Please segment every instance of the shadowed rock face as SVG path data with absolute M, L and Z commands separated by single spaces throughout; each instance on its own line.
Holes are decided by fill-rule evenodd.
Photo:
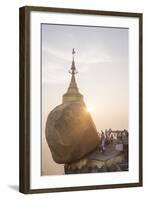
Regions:
M 100 141 L 94 124 L 92 119 L 90 115 L 86 110 L 86 108 L 83 104 L 75 102 L 74 103 L 70 103 L 62 104 L 53 109 L 48 116 L 46 124 L 46 139 L 51 151 L 54 161 L 61 164 L 74 162 L 80 159 L 92 151 L 97 147 L 98 149 L 98 145 Z
M 68 164 L 65 164 L 64 168 L 65 170 L 65 174 L 70 174 L 87 173 L 103 172 L 107 172 L 124 171 L 128 171 L 128 167 L 127 165 L 125 166 L 122 165 L 123 161 L 123 155 L 122 153 L 118 153 L 112 158 L 107 159 L 105 160 L 101 160 L 97 157 L 96 159 L 92 160 L 93 159 L 88 159 L 88 157 L 83 158 L 76 162 Z

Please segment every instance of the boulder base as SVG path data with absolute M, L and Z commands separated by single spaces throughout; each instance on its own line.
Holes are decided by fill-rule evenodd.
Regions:
M 51 151 L 54 161 L 61 164 L 74 162 L 80 159 L 97 147 L 98 149 L 98 145 L 100 141 L 100 140 L 97 133 L 96 128 L 91 117 L 90 113 L 86 111 L 86 107 L 82 104 L 73 102 L 75 103 L 70 103 L 62 104 L 53 109 L 48 116 L 46 124 L 46 139 Z

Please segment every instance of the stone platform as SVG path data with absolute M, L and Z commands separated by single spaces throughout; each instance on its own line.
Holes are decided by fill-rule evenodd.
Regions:
M 98 151 L 100 150 L 96 149 L 91 153 L 86 156 L 82 159 L 75 163 L 67 164 L 66 164 L 64 168 L 65 170 L 65 174 L 74 174 L 87 173 L 106 172 L 124 171 L 128 171 L 128 163 L 125 159 L 124 153 L 115 149 L 115 145 L 111 144 L 107 146 L 105 152 L 100 152 Z

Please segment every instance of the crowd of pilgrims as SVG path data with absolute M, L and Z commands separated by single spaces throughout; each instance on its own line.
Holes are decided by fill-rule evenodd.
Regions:
M 101 130 L 101 132 L 98 132 L 98 134 L 100 138 L 100 145 L 99 150 L 100 152 L 104 152 L 106 148 L 106 146 L 108 146 L 110 144 L 116 145 L 117 144 L 121 144 L 125 145 L 124 144 L 128 145 L 128 135 L 129 135 L 127 130 L 126 129 L 122 130 L 112 130 L 111 127 L 108 131 L 108 129 L 105 129 L 105 131 Z

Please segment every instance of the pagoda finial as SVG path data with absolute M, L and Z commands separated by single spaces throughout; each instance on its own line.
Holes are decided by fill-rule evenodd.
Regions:
M 74 102 L 79 102 L 84 103 L 83 99 L 83 95 L 81 94 L 80 93 L 78 89 L 77 84 L 75 78 L 75 74 L 78 73 L 76 70 L 74 58 L 74 54 L 76 53 L 73 47 L 72 52 L 72 56 L 73 54 L 71 69 L 70 68 L 69 72 L 71 75 L 71 80 L 67 91 L 63 96 L 63 103 Z
M 71 68 L 72 69 L 68 72 L 73 75 L 74 75 L 78 73 L 76 70 L 74 58 L 74 54 L 76 53 L 73 47 L 72 52 L 73 58 Z
M 73 57 L 73 61 L 74 59 L 74 54 L 76 53 L 73 47 L 72 51 Z

